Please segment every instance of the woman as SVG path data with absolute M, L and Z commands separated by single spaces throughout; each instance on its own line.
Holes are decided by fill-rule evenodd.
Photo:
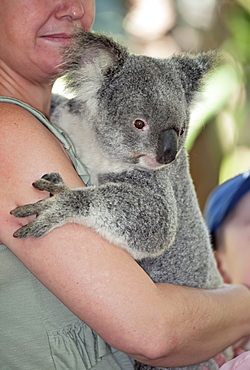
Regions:
M 1 365 L 3 369 L 114 369 L 133 369 L 133 363 L 129 356 L 143 362 L 157 366 L 174 367 L 202 361 L 213 356 L 232 343 L 250 334 L 250 294 L 244 286 L 232 286 L 219 291 L 207 291 L 163 284 L 154 284 L 132 258 L 123 250 L 104 241 L 90 229 L 72 224 L 56 229 L 43 238 L 22 240 L 12 238 L 14 231 L 31 219 L 15 219 L 9 212 L 17 206 L 37 201 L 48 196 L 34 189 L 30 183 L 49 172 L 59 172 L 70 187 L 83 186 L 84 170 L 73 153 L 70 143 L 43 118 L 39 112 L 49 118 L 52 82 L 60 70 L 61 48 L 70 44 L 74 27 L 90 29 L 94 15 L 94 0 L 0 0 L 0 96 L 19 100 L 0 99 L 0 163 L 0 220 L 1 260 L 0 351 Z

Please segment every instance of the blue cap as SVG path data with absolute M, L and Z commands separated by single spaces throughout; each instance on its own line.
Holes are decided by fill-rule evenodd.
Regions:
M 223 222 L 232 209 L 234 208 L 239 201 L 250 189 L 250 170 L 249 170 L 235 177 L 228 180 L 215 188 L 215 189 L 210 195 L 206 203 L 204 213 L 204 217 L 208 228 L 212 237 L 214 233 Z

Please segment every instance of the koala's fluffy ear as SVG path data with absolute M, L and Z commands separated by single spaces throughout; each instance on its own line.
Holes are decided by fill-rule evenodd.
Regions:
M 187 103 L 190 103 L 197 92 L 201 89 L 202 85 L 203 79 L 207 73 L 211 71 L 218 63 L 219 56 L 214 52 L 207 52 L 196 55 L 186 54 L 174 56 L 172 59 L 177 72 L 181 79 L 182 85 L 185 91 Z
M 123 64 L 128 55 L 128 50 L 124 47 L 117 43 L 111 38 L 107 36 L 91 32 L 87 32 L 80 30 L 75 35 L 75 41 L 71 48 L 66 51 L 64 65 L 67 75 L 67 80 L 69 88 L 76 91 L 80 87 L 82 91 L 86 83 L 91 84 L 91 86 L 94 91 L 101 86 L 102 82 L 105 77 L 110 76 L 116 72 Z

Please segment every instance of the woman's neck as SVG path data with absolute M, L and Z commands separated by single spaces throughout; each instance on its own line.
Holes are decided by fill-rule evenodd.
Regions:
M 51 90 L 53 85 L 52 83 L 43 84 L 28 80 L 18 74 L 17 74 L 2 62 L 0 60 L 0 96 L 5 96 L 17 99 L 22 101 L 30 105 L 41 112 L 48 118 L 50 113 Z

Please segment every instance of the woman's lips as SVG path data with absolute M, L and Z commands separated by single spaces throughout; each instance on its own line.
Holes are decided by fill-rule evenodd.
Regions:
M 72 40 L 72 36 L 71 34 L 63 33 L 57 33 L 55 34 L 50 34 L 42 35 L 41 38 L 49 41 L 54 42 L 67 43 L 67 44 L 71 42 Z

